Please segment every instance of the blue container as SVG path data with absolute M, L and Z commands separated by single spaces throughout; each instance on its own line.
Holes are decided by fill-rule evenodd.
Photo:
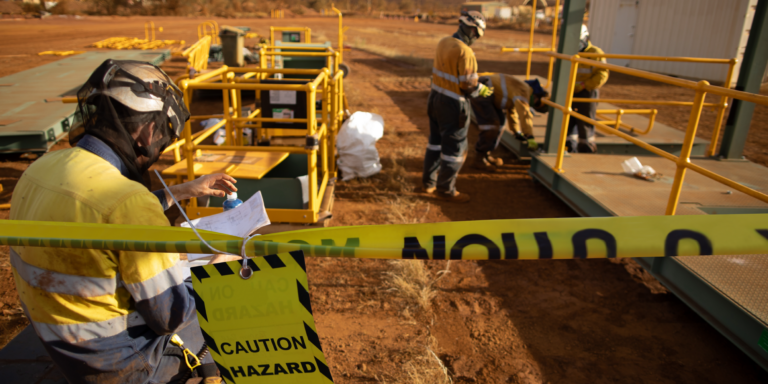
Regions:
M 231 192 L 233 193 L 227 195 L 227 199 L 224 201 L 223 206 L 223 210 L 226 211 L 233 209 L 243 204 L 243 203 L 244 202 L 237 198 L 237 193 L 235 192 Z

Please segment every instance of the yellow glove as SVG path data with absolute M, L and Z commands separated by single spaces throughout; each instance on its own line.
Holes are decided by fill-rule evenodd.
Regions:
M 534 151 L 538 149 L 538 144 L 533 137 L 531 137 L 527 139 L 527 146 L 529 151 Z
M 479 95 L 483 97 L 488 97 L 492 95 L 494 91 L 494 89 L 495 88 L 486 86 L 483 84 L 479 84 L 480 88 L 478 92 Z

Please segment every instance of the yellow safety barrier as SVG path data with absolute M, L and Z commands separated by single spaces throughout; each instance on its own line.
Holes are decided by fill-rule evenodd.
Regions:
M 211 44 L 221 44 L 219 36 L 219 27 L 218 23 L 214 20 L 208 20 L 198 25 L 198 39 L 201 39 L 205 36 L 211 36 Z
M 193 116 L 186 124 L 180 140 L 166 148 L 165 153 L 173 151 L 176 164 L 185 164 L 187 180 L 194 180 L 198 166 L 195 160 L 196 154 L 206 150 L 275 153 L 287 155 L 291 153 L 307 154 L 309 200 L 307 209 L 267 209 L 274 221 L 296 223 L 315 223 L 319 217 L 321 203 L 330 180 L 336 176 L 335 153 L 335 137 L 340 128 L 342 117 L 343 77 L 337 63 L 338 53 L 330 49 L 323 52 L 274 52 L 262 47 L 260 51 L 260 68 L 238 68 L 222 67 L 189 80 L 182 80 L 180 86 L 189 109 L 192 92 L 197 89 L 222 90 L 224 114 L 218 115 Z M 241 116 L 243 91 L 256 91 L 257 100 L 263 90 L 274 91 L 298 91 L 306 93 L 306 118 L 264 118 L 259 107 L 246 116 Z M 286 146 L 243 146 L 243 128 L 255 129 L 255 138 L 269 135 L 270 129 L 262 128 L 263 122 L 306 123 L 306 130 L 291 130 L 317 142 L 315 146 L 298 147 Z M 326 68 L 320 70 L 306 69 L 266 69 L 266 60 L 269 55 L 327 57 L 327 67 L 333 69 L 333 74 Z M 262 80 L 277 73 L 310 77 L 305 84 L 262 84 Z M 200 217 L 218 213 L 222 209 L 198 207 L 196 199 L 192 199 L 186 209 L 190 217 Z M 221 122 L 195 135 L 191 134 L 191 121 L 210 118 L 222 118 Z M 221 146 L 200 144 L 221 127 L 225 128 L 225 143 Z M 322 94 L 321 110 L 316 112 L 315 103 Z M 227 174 L 237 169 L 237 165 L 226 169 Z M 180 155 L 182 150 L 186 159 L 183 163 Z M 183 177 L 176 172 L 177 179 Z
M 273 18 L 280 19 L 285 17 L 284 14 L 284 10 L 282 9 L 273 9 L 271 12 L 271 18 Z
M 71 50 L 69 51 L 47 51 L 39 52 L 38 55 L 49 55 L 62 56 L 66 56 L 80 54 L 87 52 L 85 51 L 77 51 Z
M 607 119 L 606 114 L 612 114 L 616 116 L 614 120 L 600 120 L 601 123 L 608 124 L 614 124 L 615 129 L 625 128 L 631 133 L 646 134 L 650 133 L 653 127 L 658 110 L 654 109 L 598 109 L 596 112 L 597 117 L 603 119 Z M 649 120 L 647 128 L 644 130 L 640 130 L 625 123 L 621 122 L 621 117 L 626 114 L 632 114 L 649 115 Z
M 245 245 L 245 253 L 249 256 L 263 256 L 302 250 L 306 256 L 391 259 L 445 259 L 462 260 L 571 259 L 759 254 L 768 254 L 768 214 L 745 214 L 741 215 L 700 215 L 496 220 L 413 224 L 318 228 L 256 236 Z M 210 254 L 215 252 L 196 237 L 190 228 L 172 227 L 1 220 L 0 225 L 0 245 L 150 252 L 170 252 Z M 200 234 L 212 248 L 240 255 L 244 239 L 199 229 Z
M 711 85 L 706 81 L 695 82 L 635 69 L 600 62 L 583 58 L 578 55 L 572 56 L 549 52 L 545 54 L 557 59 L 570 61 L 571 65 L 565 107 L 545 98 L 544 103 L 563 112 L 564 116 L 561 127 L 557 157 L 554 170 L 559 173 L 564 173 L 563 162 L 569 120 L 572 116 L 593 125 L 602 132 L 618 136 L 646 150 L 676 163 L 677 168 L 666 211 L 666 215 L 674 215 L 678 204 L 686 170 L 690 169 L 702 175 L 762 201 L 768 202 L 768 195 L 714 173 L 690 162 L 690 157 L 706 94 L 710 93 L 721 96 L 721 100 L 729 97 L 764 105 L 768 105 L 768 97 Z M 694 90 L 696 92 L 680 156 L 676 156 L 651 145 L 639 139 L 572 110 L 573 95 L 579 63 L 633 76 Z
M 190 78 L 193 78 L 195 74 L 202 72 L 208 68 L 208 62 L 212 38 L 210 35 L 204 36 L 197 42 L 182 52 L 178 55 L 187 58 L 188 62 L 188 73 Z

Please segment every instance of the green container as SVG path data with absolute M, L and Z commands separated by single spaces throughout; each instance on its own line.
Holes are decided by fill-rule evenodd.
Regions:
M 292 154 L 259 180 L 241 178 L 237 180 L 238 198 L 245 201 L 257 192 L 261 191 L 266 208 L 275 209 L 304 209 L 301 184 L 297 177 L 307 175 L 307 154 Z M 211 197 L 209 207 L 222 207 L 225 198 Z
M 244 66 L 244 59 L 243 52 L 245 31 L 234 27 L 223 26 L 219 34 L 222 44 L 222 49 L 224 64 L 228 66 L 239 67 Z

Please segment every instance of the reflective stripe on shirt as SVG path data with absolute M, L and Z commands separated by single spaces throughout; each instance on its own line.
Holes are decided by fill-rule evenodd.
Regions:
M 437 85 L 433 83 L 432 85 L 432 89 L 441 94 L 448 96 L 457 100 L 462 101 L 464 100 L 464 97 L 459 95 L 456 93 L 438 86 Z
M 441 71 L 436 68 L 433 67 L 433 74 L 434 74 L 444 79 L 452 82 L 458 85 L 459 83 L 460 79 L 454 76 Z
M 129 314 L 98 322 L 66 324 L 49 324 L 40 322 L 32 321 L 31 322 L 41 340 L 48 342 L 61 340 L 70 343 L 78 343 L 90 340 L 118 335 L 125 332 L 128 328 L 146 324 L 144 318 L 137 312 L 133 312 Z
M 179 262 L 172 267 L 167 269 L 166 269 L 149 279 L 138 283 L 126 284 L 125 287 L 131 294 L 136 301 L 150 299 L 159 295 L 171 288 L 183 283 L 182 267 Z
M 104 278 L 74 275 L 60 273 L 39 268 L 24 262 L 18 254 L 11 247 L 10 252 L 11 264 L 20 278 L 32 287 L 45 290 L 47 292 L 77 296 L 87 298 L 115 294 L 119 280 L 117 276 L 113 278 Z

